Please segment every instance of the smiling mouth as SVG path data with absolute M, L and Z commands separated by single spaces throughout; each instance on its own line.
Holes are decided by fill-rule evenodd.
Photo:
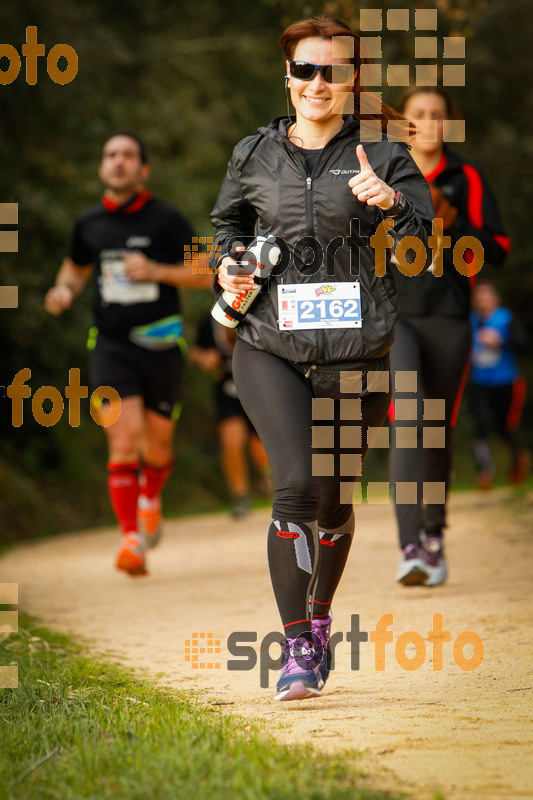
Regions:
M 314 105 L 321 105 L 329 101 L 331 99 L 328 97 L 315 97 L 304 95 L 305 99 L 309 102 Z

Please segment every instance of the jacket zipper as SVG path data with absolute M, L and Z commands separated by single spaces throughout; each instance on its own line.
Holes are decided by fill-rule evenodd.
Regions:
M 313 219 L 312 198 L 312 179 L 309 174 L 306 179 L 306 186 L 307 190 L 306 195 L 306 235 L 310 236 L 314 236 L 314 223 Z
M 291 159 L 301 167 L 306 172 L 306 235 L 314 236 L 313 205 L 313 199 L 312 195 L 313 181 L 307 170 L 307 165 L 300 160 L 295 158 L 288 147 L 285 144 L 285 149 Z M 324 358 L 325 348 L 325 333 L 323 329 L 317 329 L 317 361 L 322 362 Z M 322 166 L 325 160 L 323 151 L 316 166 Z M 333 140 L 327 144 L 325 149 L 332 149 L 333 145 Z M 309 377 L 310 369 L 305 377 Z M 318 173 L 317 168 L 314 173 Z
M 306 179 L 306 235 L 314 237 L 313 205 L 312 190 L 313 184 L 311 176 L 309 174 Z M 325 341 L 324 330 L 319 328 L 317 331 L 317 360 L 322 362 L 325 348 Z M 310 370 L 305 377 L 308 377 Z

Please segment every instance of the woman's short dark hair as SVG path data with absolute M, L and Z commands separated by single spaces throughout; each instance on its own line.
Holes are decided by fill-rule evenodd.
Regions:
M 361 96 L 370 91 L 361 85 L 361 66 L 373 63 L 372 59 L 361 53 L 361 38 L 347 23 L 339 19 L 321 15 L 297 21 L 288 26 L 283 33 L 279 42 L 286 60 L 291 61 L 299 41 L 308 38 L 316 37 L 325 40 L 331 40 L 337 37 L 350 37 L 353 42 L 354 55 L 352 60 L 357 74 L 352 90 L 354 97 L 354 116 L 361 121 L 378 120 L 383 133 L 387 131 L 388 122 L 392 120 L 401 120 L 406 122 L 407 137 L 414 135 L 416 128 L 411 122 L 405 121 L 404 117 L 385 103 L 381 103 L 381 108 L 379 112 L 362 114 L 361 109 Z

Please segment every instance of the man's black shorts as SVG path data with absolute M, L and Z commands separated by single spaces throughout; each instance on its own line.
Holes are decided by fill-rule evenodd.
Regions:
M 225 389 L 228 379 L 223 380 L 225 381 L 215 384 L 215 398 L 218 422 L 222 422 L 227 419 L 237 417 L 243 418 L 251 431 L 255 432 L 254 428 L 242 406 L 238 398 L 229 394 Z M 233 380 L 230 379 L 234 387 Z
M 101 386 L 110 386 L 116 390 L 121 398 L 140 395 L 143 399 L 145 407 L 169 419 L 178 419 L 181 407 L 182 382 L 184 361 L 181 349 L 178 345 L 169 350 L 159 351 L 148 350 L 126 340 L 108 337 L 99 333 L 94 348 L 90 351 L 90 377 L 93 391 Z

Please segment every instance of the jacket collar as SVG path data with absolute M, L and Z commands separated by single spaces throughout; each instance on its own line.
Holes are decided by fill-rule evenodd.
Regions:
M 287 141 L 287 128 L 294 122 L 294 118 L 285 115 L 275 118 L 268 126 L 260 127 L 257 132 L 262 135 L 281 140 Z M 351 114 L 344 116 L 343 128 L 332 138 L 341 137 L 359 129 L 359 120 Z
M 443 155 L 439 163 L 429 174 L 425 176 L 428 181 L 432 181 L 439 176 L 456 172 L 461 171 L 464 163 L 468 163 L 458 154 L 448 149 L 446 145 L 443 146 Z
M 140 210 L 152 196 L 151 192 L 147 190 L 142 190 L 141 192 L 137 193 L 122 204 L 116 203 L 104 195 L 101 199 L 102 204 L 108 212 L 115 213 L 134 213 Z

